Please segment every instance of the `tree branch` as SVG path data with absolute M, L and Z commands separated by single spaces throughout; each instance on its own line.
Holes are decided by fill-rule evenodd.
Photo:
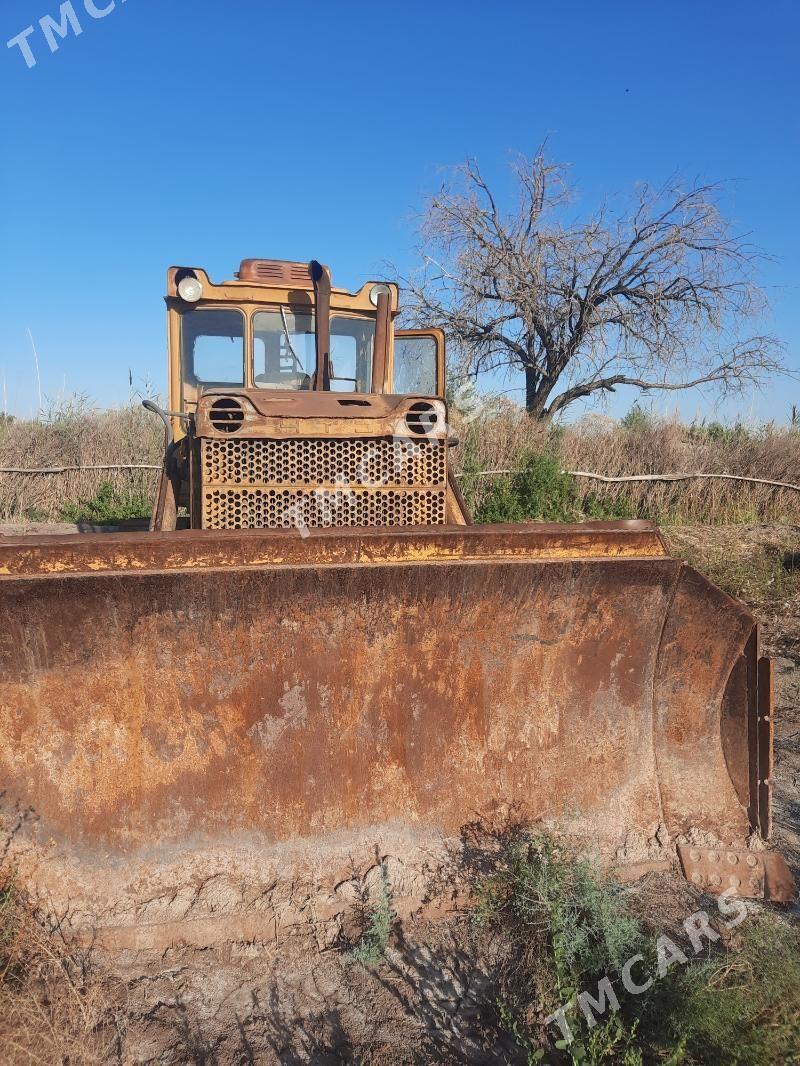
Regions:
M 756 335 L 744 324 L 764 311 L 767 302 L 752 273 L 762 253 L 734 231 L 719 209 L 720 185 L 704 183 L 682 188 L 674 179 L 660 188 L 642 185 L 630 206 L 615 210 L 605 204 L 583 220 L 568 222 L 564 211 L 572 196 L 565 166 L 546 158 L 543 146 L 532 160 L 514 163 L 519 195 L 517 210 L 505 211 L 474 160 L 468 160 L 429 202 L 420 226 L 423 271 L 405 282 L 411 298 L 409 319 L 416 324 L 432 322 L 444 328 L 463 367 L 476 374 L 503 364 L 527 373 L 526 407 L 533 416 L 547 420 L 578 399 L 609 392 L 619 385 L 668 391 L 712 384 L 724 390 L 762 381 L 771 374 L 783 372 L 779 343 L 771 335 Z M 719 358 L 717 348 L 729 347 L 729 357 Z M 563 389 L 552 403 L 549 398 L 559 386 Z

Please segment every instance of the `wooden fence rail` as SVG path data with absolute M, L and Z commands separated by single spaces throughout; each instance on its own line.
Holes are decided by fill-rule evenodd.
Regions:
M 570 470 L 565 472 L 573 476 L 596 480 L 609 484 L 635 482 L 673 482 L 697 479 L 721 479 L 765 485 L 800 492 L 800 485 L 772 480 L 722 473 L 686 473 L 608 476 L 592 472 Z M 526 472 L 522 469 L 505 469 L 465 472 L 456 476 L 463 477 L 477 477 L 521 474 Z
M 132 471 L 137 470 L 160 471 L 163 466 L 151 464 L 114 464 L 110 465 L 95 465 L 40 468 L 0 468 L 0 474 L 29 475 L 55 475 L 74 472 L 93 471 L 109 472 L 114 471 Z

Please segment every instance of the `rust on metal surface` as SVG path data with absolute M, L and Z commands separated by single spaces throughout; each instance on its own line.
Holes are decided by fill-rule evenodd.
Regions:
M 202 438 L 261 437 L 272 439 L 295 438 L 346 438 L 407 436 L 407 417 L 414 403 L 421 399 L 417 396 L 368 395 L 302 391 L 291 393 L 259 389 L 228 389 L 217 388 L 206 390 L 196 413 L 196 433 Z M 243 412 L 242 424 L 233 434 L 221 431 L 211 417 L 211 407 L 220 398 L 233 399 L 239 403 Z M 440 425 L 425 436 L 439 439 L 447 436 L 445 421 L 443 417 Z
M 760 657 L 757 664 L 758 720 L 757 742 L 758 762 L 759 830 L 764 839 L 770 839 L 772 832 L 772 777 L 774 761 L 774 669 L 772 661 L 766 657 Z
M 14 577 L 60 577 L 97 574 L 184 571 L 228 568 L 381 565 L 467 563 L 496 560 L 501 562 L 562 560 L 664 558 L 667 554 L 662 538 L 650 522 L 591 522 L 573 525 L 538 523 L 479 526 L 430 527 L 377 530 L 314 530 L 306 537 L 295 531 L 180 531 L 161 534 L 131 533 L 0 538 L 0 582 Z
M 294 286 L 303 289 L 313 289 L 313 283 L 308 263 L 263 259 L 251 259 L 242 260 L 236 276 L 239 281 L 247 283 L 267 285 L 279 285 L 289 287 Z
M 312 261 L 309 266 L 314 290 L 314 304 L 315 326 L 316 370 L 313 376 L 313 387 L 315 391 L 330 390 L 331 380 L 330 347 L 331 283 L 328 270 L 316 261 Z
M 616 865 L 611 868 L 611 874 L 614 880 L 622 884 L 632 883 L 654 873 L 669 873 L 673 868 L 674 862 L 666 858 L 661 860 L 652 860 Z
M 672 838 L 694 826 L 732 844 L 746 839 L 759 798 L 740 794 L 725 757 L 740 718 L 721 716 L 730 680 L 754 630 L 752 615 L 685 565 L 665 556 L 658 534 L 646 522 L 577 526 L 482 527 L 313 534 L 187 532 L 44 538 L 0 541 L 0 773 L 8 801 L 36 812 L 35 838 L 49 841 L 102 884 L 108 862 L 132 871 L 160 868 L 187 846 L 225 855 L 244 834 L 265 855 L 299 840 L 308 855 L 329 846 L 348 832 L 454 834 L 471 817 L 507 809 L 530 821 L 579 811 L 612 848 L 633 828 L 647 834 L 662 824 Z
M 332 288 L 329 270 L 311 263 L 244 260 L 237 280 L 216 285 L 198 268 L 171 268 L 167 285 L 170 411 L 152 408 L 166 422 L 167 460 L 152 523 L 161 530 L 176 526 L 180 507 L 188 508 L 192 531 L 0 539 L 0 798 L 22 815 L 28 857 L 46 852 L 47 891 L 73 893 L 63 904 L 69 912 L 81 894 L 104 913 L 108 926 L 127 928 L 145 913 L 154 943 L 171 942 L 176 908 L 209 869 L 240 872 L 223 926 L 262 933 L 262 915 L 249 915 L 244 901 L 265 898 L 278 870 L 295 886 L 295 866 L 310 883 L 324 871 L 333 898 L 355 847 L 391 839 L 402 854 L 456 834 L 468 819 L 568 820 L 580 811 L 583 830 L 614 856 L 632 831 L 661 849 L 646 849 L 648 860 L 664 861 L 664 843 L 700 830 L 731 847 L 731 856 L 752 831 L 770 832 L 772 668 L 760 657 L 758 628 L 751 613 L 691 568 L 669 557 L 658 531 L 649 522 L 473 526 L 449 465 L 444 336 L 437 330 L 395 331 L 397 285 L 365 284 L 356 294 Z M 214 337 L 234 334 L 242 352 L 235 385 L 208 382 L 195 364 L 196 327 Z M 271 309 L 282 321 L 290 374 L 256 375 L 257 315 Z M 315 316 L 316 370 L 298 374 L 285 311 Z M 355 323 L 356 370 L 331 367 L 331 318 Z M 429 362 L 395 375 L 396 341 L 425 337 Z M 785 892 L 785 879 L 777 859 L 761 858 L 759 872 L 768 894 Z M 416 381 L 429 395 L 390 395 L 395 381 Z M 204 938 L 206 918 L 222 918 L 214 899 L 194 935 Z M 178 288 L 188 272 L 198 284 L 194 295 Z M 281 361 L 282 342 L 274 332 L 270 359 Z
M 373 282 L 352 295 L 332 288 L 330 270 L 314 259 L 308 264 L 260 259 L 243 260 L 235 282 L 216 287 L 199 268 L 172 268 L 168 273 L 170 417 L 167 424 L 181 457 L 161 479 L 152 526 L 156 530 L 175 529 L 179 508 L 186 507 L 194 529 L 372 528 L 466 523 L 466 511 L 448 481 L 450 439 L 444 395 L 444 335 L 436 329 L 400 333 L 431 341 L 428 371 L 417 379 L 432 395 L 387 396 L 394 374 L 397 285 Z M 243 364 L 228 385 L 208 380 L 195 363 L 197 336 L 192 323 L 218 337 L 234 331 Z M 287 323 L 286 310 L 314 322 L 315 366 L 299 368 Z M 332 317 L 338 328 L 351 329 L 353 368 L 332 365 Z M 271 310 L 282 318 L 285 337 L 268 339 L 258 331 L 259 314 Z M 180 285 L 187 275 L 196 281 L 196 299 L 183 300 Z M 287 343 L 292 373 L 283 372 L 281 343 Z M 263 348 L 265 374 L 256 374 L 257 345 Z M 348 363 L 347 344 L 336 358 Z M 426 454 L 439 460 L 425 464 Z
M 722 771 L 755 831 L 762 825 L 757 778 L 751 778 L 750 769 L 758 758 L 757 735 L 753 734 L 750 708 L 758 702 L 757 671 L 746 668 L 758 641 L 757 625 L 751 612 L 688 566 L 683 566 L 674 589 L 672 605 L 665 619 L 658 653 L 666 684 L 657 679 L 654 694 L 654 748 L 658 761 L 661 796 L 668 824 L 682 834 L 707 821 L 724 821 L 724 810 L 733 811 L 728 792 L 718 793 L 708 785 Z M 721 835 L 727 840 L 736 839 L 727 831 Z
M 406 435 L 364 437 L 352 439 L 334 437 L 274 439 L 226 436 L 199 439 L 202 507 L 200 525 L 205 529 L 367 528 L 385 526 L 444 525 L 447 517 L 447 440 L 440 436 L 411 437 L 406 428 Z
M 391 315 L 391 300 L 389 291 L 381 291 L 377 297 L 376 324 L 372 374 L 372 392 L 377 393 L 382 392 L 387 378 L 387 369 L 391 343 L 392 320 Z
M 709 848 L 683 844 L 678 846 L 678 854 L 687 880 L 701 890 L 716 894 L 730 891 L 742 897 L 760 899 L 776 902 L 793 902 L 797 893 L 797 887 L 784 858 L 776 851 L 758 851 L 745 848 Z

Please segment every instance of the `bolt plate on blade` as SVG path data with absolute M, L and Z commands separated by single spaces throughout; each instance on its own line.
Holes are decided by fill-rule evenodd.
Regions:
M 794 880 L 782 856 L 773 850 L 760 852 L 739 848 L 705 848 L 688 845 L 678 845 L 678 853 L 684 873 L 688 881 L 699 889 L 716 895 L 733 889 L 740 897 L 762 899 L 778 902 L 789 902 L 794 899 L 797 891 Z

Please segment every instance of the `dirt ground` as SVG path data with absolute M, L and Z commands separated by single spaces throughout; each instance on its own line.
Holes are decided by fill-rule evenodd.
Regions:
M 513 1044 L 504 1045 L 485 1023 L 494 1008 L 492 945 L 474 952 L 474 931 L 467 916 L 432 922 L 419 920 L 395 931 L 385 956 L 373 966 L 349 961 L 344 943 L 320 946 L 299 935 L 265 948 L 238 944 L 223 951 L 176 948 L 157 960 L 130 957 L 115 965 L 116 1032 L 101 1039 L 97 1056 L 85 1061 L 164 1064 L 197 1063 L 333 1064 L 512 1063 L 519 1060 Z M 737 526 L 716 528 L 673 528 L 666 533 L 673 553 L 690 561 L 728 591 L 748 601 L 762 622 L 765 651 L 776 660 L 775 841 L 800 878 L 800 526 Z M 638 888 L 642 909 L 659 914 L 666 925 L 692 911 L 697 899 L 692 888 L 678 876 L 654 874 Z

